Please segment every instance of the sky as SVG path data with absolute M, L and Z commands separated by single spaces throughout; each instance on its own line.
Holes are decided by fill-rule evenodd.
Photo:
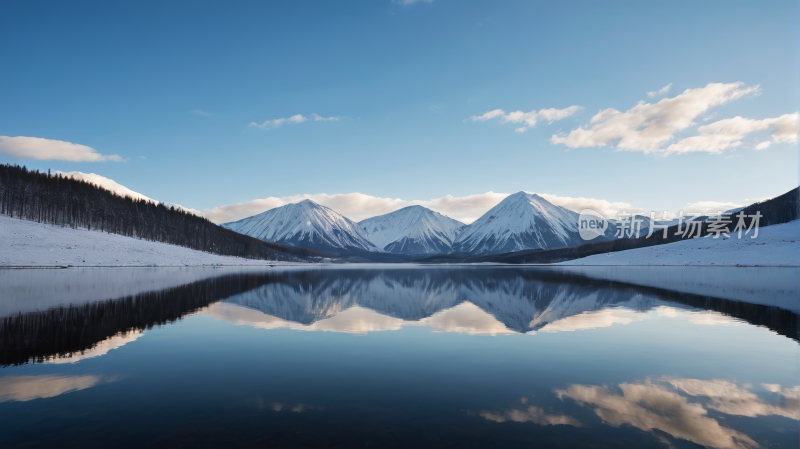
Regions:
M 800 14 L 797 1 L 743 2 L 568 2 L 425 0 L 223 2 L 193 1 L 45 2 L 0 0 L 0 163 L 16 163 L 33 169 L 95 174 L 148 197 L 200 211 L 216 222 L 230 221 L 303 198 L 315 199 L 357 220 L 413 204 L 422 204 L 469 223 L 508 194 L 522 190 L 549 195 L 555 204 L 674 211 L 695 205 L 738 205 L 779 195 L 798 186 L 797 122 L 800 109 Z

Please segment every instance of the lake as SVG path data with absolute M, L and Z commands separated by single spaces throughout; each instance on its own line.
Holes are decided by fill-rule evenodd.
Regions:
M 771 448 L 798 448 L 800 408 L 797 314 L 800 310 L 800 270 L 791 268 L 417 266 L 411 265 L 348 265 L 274 268 L 102 268 L 51 270 L 0 270 L 0 447 L 422 447 Z

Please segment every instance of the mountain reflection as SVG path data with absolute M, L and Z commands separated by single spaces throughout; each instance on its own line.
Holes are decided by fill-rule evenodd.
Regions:
M 437 331 L 485 335 L 574 331 L 632 323 L 644 319 L 647 312 L 669 315 L 689 313 L 698 324 L 728 324 L 745 322 L 766 327 L 797 341 L 796 314 L 782 309 L 589 278 L 582 275 L 563 271 L 532 268 L 403 268 L 380 269 L 307 269 L 225 274 L 170 288 L 91 303 L 55 307 L 47 310 L 16 314 L 0 319 L 0 364 L 11 365 L 33 362 L 71 362 L 102 354 L 136 339 L 145 330 L 172 322 L 190 314 L 205 311 L 217 319 L 266 329 L 287 328 L 300 330 L 342 332 L 359 334 L 400 329 L 409 326 L 425 326 Z M 529 416 L 536 417 L 538 412 L 528 410 Z
M 514 333 L 575 331 L 630 323 L 644 319 L 644 311 L 654 311 L 667 317 L 690 312 L 691 322 L 698 324 L 734 324 L 744 322 L 768 327 L 793 339 L 797 339 L 795 314 L 781 309 L 589 278 L 582 275 L 549 270 L 505 268 L 444 269 L 440 268 L 384 270 L 345 270 L 289 272 L 276 274 L 271 281 L 258 288 L 234 296 L 209 308 L 210 314 L 218 319 L 265 328 L 282 328 L 359 333 L 396 329 L 409 326 L 425 326 L 440 331 L 487 335 Z

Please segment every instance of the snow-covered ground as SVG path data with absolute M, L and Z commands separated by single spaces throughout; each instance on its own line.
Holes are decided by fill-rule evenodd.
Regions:
M 699 238 L 650 247 L 596 255 L 565 262 L 559 265 L 620 265 L 631 266 L 664 265 L 769 266 L 800 266 L 800 219 L 787 223 L 760 228 L 758 238 L 750 239 L 753 233 L 739 240 L 736 234 L 730 234 L 730 238 Z
M 216 265 L 285 265 L 294 263 L 254 260 L 235 257 L 221 256 L 163 243 L 146 241 L 128 237 L 83 229 L 74 229 L 12 218 L 0 214 L 0 267 L 9 266 L 189 266 Z

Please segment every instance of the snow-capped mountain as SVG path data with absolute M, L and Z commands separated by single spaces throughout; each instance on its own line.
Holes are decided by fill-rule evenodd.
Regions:
M 322 250 L 356 250 L 374 252 L 382 251 L 368 240 L 362 228 L 356 223 L 331 209 L 309 200 L 304 201 L 275 208 L 254 216 L 220 225 L 234 231 L 266 241 L 291 246 Z
M 391 213 L 366 219 L 359 223 L 369 240 L 379 248 L 391 253 L 412 255 L 423 254 L 441 254 L 449 252 L 458 234 L 467 226 L 463 223 L 421 206 L 410 206 Z
M 456 239 L 452 252 L 457 254 L 488 255 L 528 249 L 566 247 L 587 243 L 579 236 L 578 225 L 578 214 L 565 208 L 553 205 L 540 196 L 522 191 L 509 196 L 465 229 Z

